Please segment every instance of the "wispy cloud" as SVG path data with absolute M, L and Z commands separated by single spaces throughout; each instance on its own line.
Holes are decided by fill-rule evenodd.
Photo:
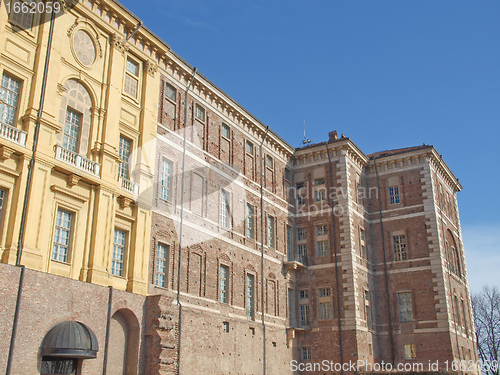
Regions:
M 479 292 L 484 285 L 496 286 L 500 288 L 500 224 L 488 224 L 484 225 L 479 225 L 463 226 L 462 231 L 467 265 L 468 277 L 471 292 Z

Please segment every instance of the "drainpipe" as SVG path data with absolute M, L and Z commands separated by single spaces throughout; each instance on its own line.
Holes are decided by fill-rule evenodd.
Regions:
M 12 331 L 11 340 L 6 371 L 6 375 L 10 375 L 14 351 L 18 323 L 20 312 L 20 306 L 22 298 L 22 292 L 24 281 L 25 268 L 21 264 L 23 246 L 28 204 L 32 182 L 32 178 L 39 135 L 40 121 L 42 114 L 44 103 L 49 62 L 52 42 L 55 14 L 54 8 L 51 14 L 47 48 L 41 88 L 40 103 L 35 124 L 31 159 L 29 161 L 27 173 L 27 181 L 25 190 L 19 234 L 18 239 L 18 248 L 16 260 L 16 266 L 21 267 L 21 271 L 18 288 L 18 292 Z
M 196 71 L 194 67 L 191 79 L 185 91 L 184 116 L 183 148 L 182 168 L 181 185 L 181 203 L 180 218 L 179 241 L 178 275 L 177 286 L 177 304 L 179 308 L 179 322 L 177 360 L 177 375 L 181 374 L 180 373 L 181 338 L 182 309 L 182 304 L 180 300 L 181 275 L 182 257 L 183 224 L 184 204 L 185 176 L 186 152 L 186 141 L 187 117 L 189 93 L 188 93 L 191 85 L 195 77 Z
M 113 297 L 113 287 L 111 286 L 109 287 L 108 300 L 107 322 L 106 328 L 105 343 L 105 344 L 103 360 L 103 375 L 107 374 L 108 353 L 109 347 L 110 328 L 111 322 L 112 303 Z
M 374 158 L 374 163 L 376 174 L 378 192 L 379 208 L 379 214 L 381 231 L 382 245 L 382 249 L 384 265 L 385 287 L 386 291 L 387 305 L 387 311 L 389 323 L 389 336 L 391 351 L 391 363 L 394 364 L 395 362 L 395 350 L 393 332 L 393 325 L 391 313 L 390 293 L 389 288 L 388 274 L 386 253 L 385 236 L 383 223 L 382 206 L 381 194 L 380 181 L 376 160 L 378 158 Z
M 266 333 L 264 301 L 264 236 L 265 231 L 264 228 L 264 219 L 263 196 L 263 180 L 264 176 L 263 153 L 263 144 L 267 136 L 269 130 L 269 126 L 267 126 L 266 131 L 262 140 L 260 144 L 260 167 L 261 171 L 260 180 L 260 187 L 261 195 L 260 199 L 261 203 L 261 231 L 262 229 L 261 238 L 261 283 L 262 315 L 263 337 L 263 375 L 266 375 Z
M 139 20 L 139 22 L 134 30 L 125 40 L 127 41 L 135 35 L 137 31 L 141 28 L 143 24 L 141 20 Z
M 332 194 L 330 192 L 332 212 L 333 230 L 332 230 L 334 254 L 335 271 L 336 285 L 337 315 L 338 317 L 337 321 L 338 325 L 339 337 L 339 341 L 340 363 L 344 364 L 343 355 L 343 345 L 341 325 L 341 305 L 340 294 L 339 273 L 337 253 L 336 231 L 335 216 L 335 204 L 334 199 Z M 330 189 L 334 187 L 333 179 L 332 162 L 328 146 L 326 143 L 326 148 L 329 161 L 330 187 Z M 343 365 L 341 369 L 341 375 L 345 374 L 344 373 Z

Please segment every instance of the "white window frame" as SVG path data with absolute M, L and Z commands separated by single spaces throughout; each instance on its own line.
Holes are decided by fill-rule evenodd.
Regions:
M 251 239 L 255 239 L 255 207 L 249 203 L 247 203 L 246 222 L 246 237 Z
M 162 243 L 158 243 L 156 248 L 155 271 L 155 286 L 165 288 L 167 284 L 168 270 L 169 246 Z
M 174 86 L 167 82 L 166 81 L 165 88 L 165 97 L 169 100 L 175 103 L 176 102 L 177 94 L 177 90 Z
M 245 278 L 245 309 L 247 318 L 254 320 L 255 316 L 255 282 L 256 278 L 255 274 L 251 273 L 246 273 Z
M 139 60 L 129 55 L 125 61 L 125 68 L 123 88 L 123 93 L 133 99 L 138 101 L 140 89 L 141 72 L 141 68 L 142 64 Z M 129 69 L 129 61 L 133 66 L 137 66 L 137 73 L 135 73 Z M 132 86 L 135 82 L 135 88 Z
M 174 163 L 168 159 L 164 158 L 161 158 L 160 163 L 160 189 L 159 193 L 161 199 L 170 202 L 172 201 L 172 194 L 173 188 L 172 184 L 173 180 L 173 169 Z M 164 168 L 165 165 L 169 167 L 164 169 Z
M 276 248 L 276 219 L 275 217 L 271 215 L 267 215 L 267 231 L 268 247 L 271 248 Z
M 123 230 L 119 228 L 114 228 L 113 245 L 112 255 L 111 260 L 111 274 L 120 277 L 124 277 L 125 271 L 126 254 L 127 246 L 128 235 L 127 231 Z M 123 234 L 123 242 L 121 242 L 121 238 L 117 238 L 117 235 L 121 235 L 119 234 Z
M 119 156 L 123 160 L 119 165 L 119 176 L 125 179 L 130 179 L 129 160 L 132 149 L 132 141 L 130 138 L 120 135 L 119 142 Z
M 195 118 L 200 121 L 203 122 L 205 122 L 206 115 L 206 111 L 204 107 L 203 107 L 197 103 L 195 105 Z
M 413 300 L 411 291 L 401 291 L 397 293 L 398 299 L 398 309 L 400 318 L 400 322 L 404 323 L 405 322 L 410 322 L 414 321 L 413 308 Z
M 389 189 L 389 202 L 391 205 L 400 203 L 400 197 L 399 186 L 390 186 Z
M 317 243 L 317 256 L 320 257 L 327 256 L 329 253 L 329 247 L 328 240 L 318 240 Z
M 227 139 L 230 140 L 231 134 L 231 130 L 230 126 L 224 123 L 222 123 L 221 128 L 221 135 L 222 137 Z
M 220 198 L 220 223 L 222 227 L 229 229 L 230 227 L 230 201 L 231 197 L 229 192 L 223 189 L 221 189 Z
M 51 259 L 55 261 L 66 263 L 70 263 L 70 256 L 73 233 L 73 223 L 75 215 L 74 213 L 63 208 L 57 207 L 54 229 L 52 252 Z M 65 217 L 69 218 L 66 226 L 65 224 Z
M 222 264 L 219 264 L 219 302 L 227 304 L 229 300 L 229 286 L 230 268 L 228 265 L 224 264 L 220 263 Z
M 17 115 L 19 108 L 19 98 L 21 94 L 22 86 L 22 81 L 13 76 L 7 72 L 3 71 L 0 87 L 0 101 L 4 101 L 0 105 L 0 123 L 2 123 L 16 128 L 17 119 Z

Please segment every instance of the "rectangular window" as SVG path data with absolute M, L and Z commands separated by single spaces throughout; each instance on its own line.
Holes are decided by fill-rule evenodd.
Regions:
M 299 299 L 307 299 L 308 297 L 308 290 L 300 290 L 299 293 Z
M 126 232 L 116 229 L 114 231 L 113 251 L 112 255 L 111 274 L 118 276 L 123 276 L 124 270 L 125 248 L 126 236 Z
M 328 319 L 332 319 L 332 303 L 330 302 L 320 302 L 319 305 L 319 319 L 323 320 Z
M 228 139 L 230 139 L 230 127 L 226 124 L 222 124 L 222 127 L 221 132 L 222 136 Z
M 324 189 L 319 189 L 321 190 L 316 190 L 314 191 L 315 197 L 315 201 L 317 202 L 321 201 L 325 201 L 326 199 L 326 190 Z
M 292 231 L 292 227 L 288 225 L 287 224 L 286 231 L 286 242 L 288 261 L 293 260 L 293 250 Z
M 9 75 L 3 72 L 0 89 L 0 122 L 7 125 L 15 127 L 16 123 L 16 116 L 20 91 L 21 83 Z
M 328 241 L 317 241 L 317 256 L 319 257 L 328 255 L 329 250 L 328 247 Z
M 6 191 L 1 189 L 0 190 L 0 220 L 1 220 L 3 216 L 4 202 L 5 204 Z
M 367 259 L 367 256 L 365 242 L 365 230 L 361 228 L 360 229 L 360 254 L 363 259 Z
M 230 222 L 229 218 L 230 210 L 230 206 L 229 204 L 230 200 L 229 193 L 224 190 L 221 190 L 221 223 L 222 227 L 227 228 L 229 228 Z
M 298 244 L 297 247 L 297 261 L 298 261 L 304 264 L 306 263 L 307 249 L 307 245 L 305 244 Z
M 52 259 L 63 262 L 68 262 L 69 251 L 71 235 L 72 218 L 72 214 L 68 212 L 58 209 L 56 216 L 56 222 L 54 232 L 53 250 L 52 255 Z
M 320 288 L 318 291 L 319 297 L 327 297 L 331 295 L 331 289 L 329 288 Z
M 273 165 L 274 165 L 273 159 L 270 155 L 266 155 L 266 167 L 270 169 L 273 169 Z
M 229 322 L 223 322 L 223 332 L 228 333 L 229 331 Z
M 167 83 L 166 82 L 165 92 L 165 96 L 169 99 L 175 102 L 176 100 L 176 95 L 177 91 L 176 88 L 171 85 Z
M 119 154 L 120 158 L 124 161 L 119 165 L 119 176 L 125 179 L 129 179 L 129 160 L 131 148 L 131 141 L 128 139 L 122 136 L 120 136 L 119 143 Z
M 393 186 L 395 187 L 389 187 L 389 192 L 390 204 L 395 204 L 400 203 L 399 192 L 399 187 L 397 186 Z
M 33 22 L 33 17 L 34 13 L 30 11 L 31 9 L 28 2 L 23 0 L 17 0 L 10 3 L 11 8 L 10 11 L 10 22 L 16 25 L 25 30 L 31 30 Z M 25 5 L 28 5 L 27 10 Z
M 268 238 L 268 245 L 270 248 L 274 248 L 275 246 L 275 218 L 272 216 L 268 215 L 267 225 L 268 233 L 267 232 Z
M 291 170 L 287 168 L 285 168 L 284 174 L 285 180 L 290 182 L 291 180 Z
M 307 239 L 307 233 L 306 228 L 298 228 L 297 231 L 297 239 L 298 241 L 302 241 Z
M 292 289 L 288 289 L 288 310 L 289 326 L 293 327 L 295 323 L 294 320 L 295 320 L 294 307 L 294 290 Z
M 205 109 L 198 104 L 196 104 L 195 107 L 195 117 L 199 120 L 203 122 L 205 121 Z
M 306 196 L 304 195 L 298 194 L 297 197 L 297 205 L 302 205 L 306 203 Z
M 404 235 L 398 235 L 393 237 L 394 257 L 395 261 L 400 261 L 407 260 L 408 256 L 407 257 L 406 239 Z
M 229 267 L 224 265 L 220 265 L 219 284 L 220 293 L 219 297 L 219 301 L 223 303 L 227 303 L 228 301 L 228 283 Z
M 156 255 L 155 270 L 155 285 L 159 287 L 166 287 L 167 264 L 168 254 L 169 252 L 167 246 L 163 244 L 158 244 L 157 249 Z
M 311 360 L 312 355 L 311 351 L 311 347 L 302 347 L 302 360 Z
M 252 319 L 254 318 L 254 292 L 255 276 L 251 274 L 247 274 L 246 277 L 246 316 Z
M 315 186 L 324 185 L 325 183 L 325 178 L 319 178 L 314 180 L 314 184 Z
M 160 187 L 160 198 L 167 201 L 171 201 L 172 195 L 172 176 L 173 164 L 170 160 L 162 159 L 161 164 Z
M 254 155 L 254 147 L 253 143 L 247 140 L 246 143 L 246 152 L 252 156 Z
M 365 291 L 365 315 L 367 326 L 367 327 L 370 331 L 373 327 L 372 326 L 372 316 L 371 309 L 370 296 L 369 291 Z
M 413 315 L 412 300 L 411 293 L 409 292 L 402 292 L 398 293 L 398 299 L 399 307 L 400 321 L 403 322 L 408 322 L 413 321 Z
M 77 152 L 78 143 L 80 131 L 80 127 L 82 116 L 81 114 L 68 107 L 66 112 L 65 127 L 63 135 L 63 141 L 62 146 L 68 150 L 73 152 Z
M 246 227 L 246 234 L 247 238 L 254 239 L 255 237 L 255 210 L 253 205 L 249 204 L 247 204 L 247 208 Z
M 316 235 L 319 236 L 327 235 L 328 233 L 328 225 L 326 224 L 322 225 L 317 225 L 316 228 Z
M 137 98 L 138 89 L 139 73 L 139 65 L 140 64 L 129 58 L 127 58 L 126 63 L 126 69 L 124 81 L 124 92 L 128 95 L 134 98 Z
M 404 356 L 405 360 L 409 360 L 416 359 L 416 348 L 415 344 L 405 344 L 404 347 Z
M 307 304 L 300 304 L 299 307 L 299 312 L 300 326 L 302 327 L 306 327 L 310 325 L 309 310 L 309 305 Z
M 461 319 L 460 315 L 458 299 L 457 296 L 454 296 L 455 313 L 456 317 L 455 317 L 457 325 L 461 325 Z

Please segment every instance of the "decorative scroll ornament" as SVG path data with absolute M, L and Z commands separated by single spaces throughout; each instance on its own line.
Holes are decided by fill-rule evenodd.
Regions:
M 112 36 L 112 40 L 111 42 L 112 46 L 118 50 L 123 54 L 127 52 L 129 50 L 129 46 L 126 40 L 121 37 L 117 34 L 115 34 Z

